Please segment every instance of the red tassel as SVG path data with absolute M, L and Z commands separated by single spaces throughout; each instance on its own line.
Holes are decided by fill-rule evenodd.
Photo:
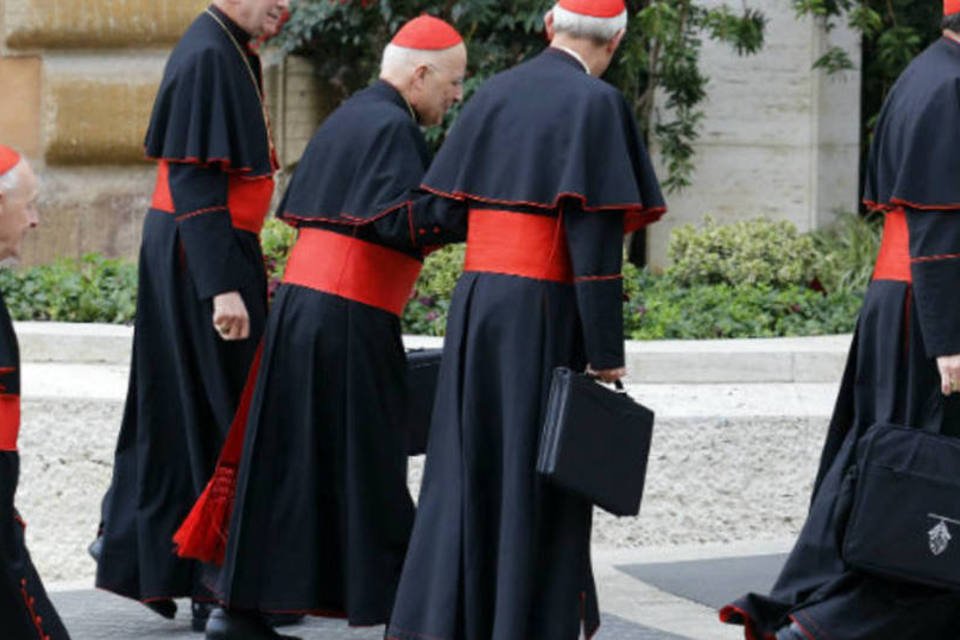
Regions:
M 223 565 L 229 528 L 236 493 L 237 471 L 242 453 L 247 421 L 261 359 L 263 346 L 262 341 L 254 357 L 239 404 L 212 477 L 185 520 L 173 537 L 178 557 L 195 559 L 208 563 Z

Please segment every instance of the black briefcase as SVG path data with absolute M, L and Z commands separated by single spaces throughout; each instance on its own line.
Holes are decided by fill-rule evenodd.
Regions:
M 540 438 L 537 471 L 553 483 L 579 495 L 617 516 L 638 515 L 642 496 L 655 414 L 628 396 L 618 383 L 618 391 L 603 386 L 587 375 L 576 373 L 566 368 L 556 368 L 553 375 L 544 423 Z
M 442 354 L 442 349 L 415 349 L 407 352 L 407 407 L 405 419 L 406 432 L 408 436 L 408 455 L 420 455 L 426 452 L 428 437 Z
M 900 580 L 960 591 L 960 439 L 925 430 L 876 423 L 863 435 L 857 445 L 856 464 L 849 469 L 845 477 L 837 512 L 841 514 L 842 556 L 847 564 L 862 571 Z

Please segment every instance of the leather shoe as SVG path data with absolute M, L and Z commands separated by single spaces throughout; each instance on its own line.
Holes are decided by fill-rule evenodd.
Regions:
M 210 615 L 215 606 L 214 604 L 207 602 L 199 602 L 195 600 L 191 602 L 191 612 L 192 616 L 191 627 L 194 632 L 204 632 Z
M 175 601 L 171 599 L 159 599 L 142 602 L 150 610 L 167 619 L 174 619 L 177 611 L 177 605 Z
M 242 611 L 228 611 L 218 607 L 212 611 L 207 622 L 205 633 L 206 640 L 300 640 L 300 638 L 278 634 L 258 613 Z

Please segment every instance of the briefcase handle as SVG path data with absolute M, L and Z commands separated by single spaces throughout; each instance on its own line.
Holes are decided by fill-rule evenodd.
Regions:
M 615 391 L 619 393 L 626 394 L 627 392 L 625 387 L 621 380 L 617 379 L 612 383 Z M 591 373 L 586 373 L 585 375 L 596 382 L 600 384 L 611 384 L 603 381 L 598 375 Z

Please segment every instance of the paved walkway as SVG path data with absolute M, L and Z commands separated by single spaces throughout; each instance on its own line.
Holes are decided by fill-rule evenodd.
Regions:
M 750 545 L 679 547 L 637 550 L 596 550 L 594 563 L 603 614 L 602 627 L 595 640 L 735 640 L 743 637 L 739 629 L 718 624 L 715 611 L 717 607 L 746 591 L 768 589 L 782 562 L 786 542 L 770 542 Z M 180 616 L 174 621 L 163 620 L 136 603 L 76 584 L 50 585 L 51 594 L 74 640 L 197 640 L 200 636 L 191 632 L 188 602 L 181 602 Z M 343 621 L 311 618 L 301 625 L 285 628 L 283 632 L 307 640 L 380 640 L 383 636 L 383 627 L 350 629 Z

